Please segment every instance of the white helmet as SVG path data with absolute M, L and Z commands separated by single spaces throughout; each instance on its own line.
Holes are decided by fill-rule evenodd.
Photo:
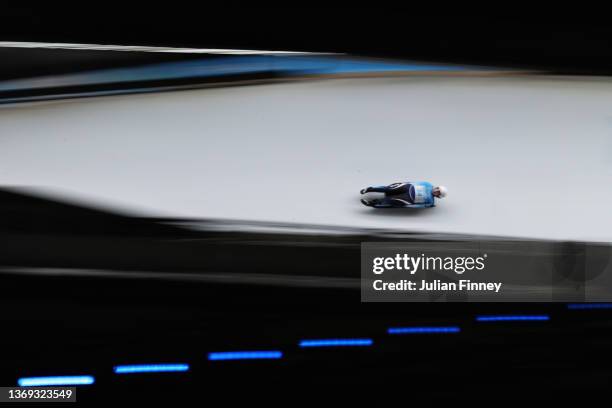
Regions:
M 443 198 L 447 196 L 447 188 L 444 186 L 437 186 L 432 190 L 435 192 L 439 192 L 439 198 Z

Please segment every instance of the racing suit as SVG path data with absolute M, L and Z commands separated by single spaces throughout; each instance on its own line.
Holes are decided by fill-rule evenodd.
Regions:
M 364 192 L 375 192 L 384 193 L 385 197 L 381 199 L 377 199 L 369 201 L 369 205 L 378 208 L 400 208 L 404 207 L 411 208 L 423 208 L 435 206 L 433 191 L 433 184 L 423 181 L 417 182 L 408 182 L 394 183 L 387 186 L 368 187 Z

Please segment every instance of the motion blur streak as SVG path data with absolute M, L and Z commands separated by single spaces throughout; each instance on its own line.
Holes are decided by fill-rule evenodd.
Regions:
M 612 309 L 612 303 L 580 303 L 576 304 L 568 304 L 567 307 L 570 310 L 585 310 L 606 309 Z
M 239 273 L 224 272 L 220 273 L 207 273 L 203 274 L 149 271 L 125 271 L 86 269 L 63 268 L 26 268 L 0 267 L 0 273 L 21 275 L 64 276 L 116 279 L 139 279 L 148 280 L 152 279 L 185 282 L 202 282 L 232 284 L 245 284 L 313 288 L 335 288 L 358 289 L 360 284 L 359 279 L 315 276 L 302 276 L 271 274 Z
M 169 372 L 185 372 L 189 370 L 189 364 L 143 364 L 141 365 L 123 365 L 114 367 L 114 372 L 117 374 L 146 373 Z
M 281 77 L 298 77 L 306 75 L 327 75 L 401 73 L 435 72 L 444 73 L 470 72 L 493 73 L 493 69 L 487 68 L 448 65 L 417 62 L 404 62 L 384 60 L 367 60 L 346 57 L 312 56 L 292 56 L 260 55 L 258 56 L 218 56 L 186 61 L 160 63 L 133 67 L 122 67 L 73 73 L 62 75 L 54 75 L 4 81 L 0 81 L 0 101 L 5 102 L 3 92 L 45 90 L 54 94 L 61 88 L 65 92 L 73 92 L 67 87 L 78 87 L 112 85 L 111 90 L 120 83 L 133 85 L 123 93 L 136 92 L 138 88 L 146 87 L 147 81 L 161 81 L 167 85 L 172 81 L 189 79 L 195 83 L 204 79 L 214 79 L 227 81 L 228 77 L 237 76 L 244 79 L 243 75 L 260 75 L 259 80 L 267 75 L 277 79 Z M 157 82 L 156 88 L 163 83 Z
M 60 376 L 38 377 L 26 377 L 18 379 L 18 385 L 22 387 L 35 386 L 59 386 L 82 385 L 89 385 L 93 384 L 95 380 L 93 376 L 85 375 L 81 375 L 79 376 Z
M 373 340 L 368 338 L 362 338 L 358 339 L 326 339 L 306 340 L 302 340 L 298 343 L 300 347 L 337 347 L 366 346 L 370 346 L 373 344 Z
M 244 55 L 263 55 L 310 54 L 309 52 L 293 51 L 250 50 L 240 49 L 197 48 L 158 47 L 150 46 L 138 46 L 120 45 L 98 44 L 62 43 L 38 42 L 22 42 L 0 41 L 0 47 L 13 48 L 38 48 L 59 49 L 82 50 L 115 51 L 174 53 L 190 53 Z
M 214 361 L 225 360 L 243 360 L 266 359 L 279 359 L 283 357 L 283 353 L 280 351 L 234 351 L 230 352 L 213 352 L 208 354 L 208 360 Z
M 547 315 L 501 315 L 499 316 L 477 316 L 475 321 L 482 322 L 492 322 L 515 321 L 547 321 L 551 318 Z
M 448 327 L 404 327 L 388 328 L 388 334 L 426 334 L 449 333 L 460 333 L 460 327 L 456 326 L 450 326 Z

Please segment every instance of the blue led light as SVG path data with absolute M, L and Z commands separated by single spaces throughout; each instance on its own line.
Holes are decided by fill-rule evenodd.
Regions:
M 152 364 L 130 365 L 125 365 L 115 366 L 113 369 L 115 374 L 125 374 L 148 373 L 173 372 L 185 372 L 189 370 L 189 364 L 176 363 L 178 364 Z
M 373 340 L 369 338 L 356 338 L 354 339 L 325 339 L 303 340 L 299 341 L 299 347 L 341 347 L 364 346 L 370 346 L 373 344 Z
M 214 361 L 227 360 L 247 360 L 270 359 L 278 359 L 282 358 L 283 354 L 281 351 L 232 351 L 228 352 L 212 352 L 208 354 L 208 360 Z
M 477 316 L 475 321 L 482 322 L 496 322 L 519 321 L 547 321 L 551 318 L 547 315 L 491 315 L 489 316 Z
M 577 303 L 575 304 L 569 304 L 568 303 L 567 308 L 571 310 L 584 310 L 605 309 L 612 309 L 612 303 Z
M 425 327 L 398 327 L 388 328 L 388 334 L 394 335 L 395 334 L 436 334 L 459 333 L 461 328 L 457 326 L 435 327 L 423 326 Z
M 91 385 L 95 381 L 93 376 L 85 375 L 81 375 L 77 376 L 58 376 L 36 377 L 26 377 L 18 379 L 18 386 L 22 387 L 37 386 L 61 386 L 84 385 Z

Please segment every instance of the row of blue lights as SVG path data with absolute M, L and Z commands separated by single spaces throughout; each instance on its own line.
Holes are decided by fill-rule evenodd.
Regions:
M 546 315 L 490 315 L 486 316 L 477 316 L 475 321 L 482 322 L 500 322 L 523 321 L 546 321 L 550 320 L 550 316 Z
M 92 375 L 73 375 L 68 376 L 26 377 L 18 379 L 18 385 L 23 387 L 34 386 L 58 386 L 91 385 L 96 381 Z M 254 351 L 238 351 L 212 352 L 207 355 L 209 361 L 238 360 L 256 360 L 279 359 L 283 358 L 283 352 L 278 350 L 256 350 Z M 116 366 L 112 369 L 117 374 L 159 373 L 164 372 L 187 372 L 190 368 L 189 364 L 183 363 L 172 363 L 168 364 L 154 364 L 122 365 Z M 298 345 L 302 348 L 327 347 L 355 347 L 372 346 L 375 342 L 370 338 L 336 338 L 332 339 L 307 339 L 299 341 Z M 458 326 L 415 326 L 411 327 L 394 327 L 388 328 L 387 333 L 391 335 L 410 334 L 448 334 L 459 333 L 462 329 Z M 543 321 L 551 320 L 549 315 L 482 315 L 476 317 L 476 321 L 481 322 Z M 567 304 L 568 309 L 612 309 L 612 303 L 593 303 L 589 304 Z
M 82 385 L 92 385 L 95 381 L 94 377 L 89 375 L 77 375 L 75 376 L 58 376 L 36 377 L 27 377 L 18 379 L 18 386 L 22 387 L 43 386 L 59 386 Z
M 447 326 L 445 327 L 395 327 L 387 329 L 387 333 L 391 335 L 402 334 L 435 334 L 458 333 L 462 330 L 457 326 Z
M 229 352 L 213 352 L 208 354 L 208 360 L 212 361 L 229 360 L 251 360 L 274 359 L 280 359 L 283 357 L 283 353 L 280 351 L 233 351 Z
M 607 309 L 612 309 L 612 303 L 577 303 L 573 304 L 568 304 L 567 307 L 570 310 L 586 310 Z
M 349 347 L 372 346 L 374 341 L 370 338 L 356 338 L 354 339 L 320 339 L 302 340 L 298 343 L 299 347 L 303 348 L 322 347 Z
M 115 366 L 113 369 L 115 374 L 124 374 L 147 373 L 170 372 L 184 372 L 189 371 L 189 365 L 182 363 L 177 363 L 173 364 L 151 364 L 129 365 L 125 365 Z

